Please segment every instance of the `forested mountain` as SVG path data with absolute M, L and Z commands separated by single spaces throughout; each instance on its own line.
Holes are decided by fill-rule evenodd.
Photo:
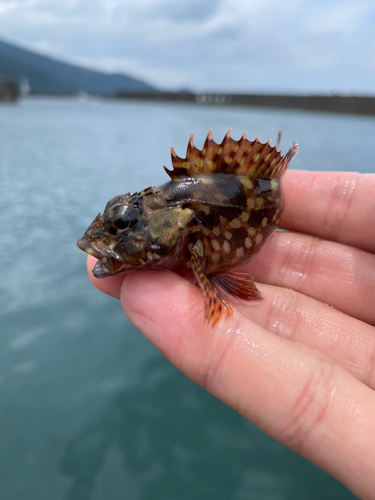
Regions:
M 17 81 L 27 78 L 32 93 L 61 94 L 75 94 L 79 92 L 86 92 L 93 95 L 112 95 L 119 91 L 155 91 L 155 88 L 143 81 L 123 74 L 109 74 L 87 69 L 50 58 L 2 41 L 0 41 L 0 79 L 13 78 Z

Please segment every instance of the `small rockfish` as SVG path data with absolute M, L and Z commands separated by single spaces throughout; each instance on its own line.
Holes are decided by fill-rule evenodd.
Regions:
M 102 215 L 98 214 L 77 244 L 79 248 L 98 259 L 92 271 L 95 277 L 102 278 L 138 269 L 170 269 L 181 273 L 192 272 L 204 296 L 205 319 L 214 325 L 224 311 L 228 316 L 233 310 L 223 296 L 233 295 L 245 300 L 261 299 L 251 275 L 230 271 L 251 261 L 279 225 L 283 209 L 283 198 L 281 188 L 281 180 L 291 160 L 299 150 L 295 141 L 285 156 L 277 150 L 280 134 L 275 147 L 259 142 L 259 137 L 251 143 L 245 133 L 239 141 L 232 140 L 229 129 L 221 144 L 214 143 L 210 129 L 202 150 L 195 148 L 191 134 L 185 158 L 179 158 L 171 147 L 173 171 L 164 168 L 172 180 L 159 186 L 150 187 L 138 193 L 117 196 L 108 202 Z

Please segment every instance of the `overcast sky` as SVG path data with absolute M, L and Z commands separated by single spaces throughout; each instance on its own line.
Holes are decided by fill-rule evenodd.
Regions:
M 375 0 L 112 0 L 0 0 L 0 39 L 63 60 L 110 72 L 120 72 L 139 77 L 160 88 L 257 92 L 326 92 L 375 94 Z

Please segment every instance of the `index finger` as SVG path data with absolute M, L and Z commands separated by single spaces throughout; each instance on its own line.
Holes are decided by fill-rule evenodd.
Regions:
M 285 197 L 285 208 L 280 227 L 285 229 L 315 235 L 328 240 L 340 242 L 371 252 L 375 252 L 375 174 L 361 174 L 353 172 L 319 172 L 297 171 L 290 170 L 286 172 L 283 182 L 283 186 Z

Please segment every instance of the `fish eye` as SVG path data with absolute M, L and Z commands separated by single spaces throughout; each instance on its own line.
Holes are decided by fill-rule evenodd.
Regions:
M 139 220 L 140 212 L 139 210 L 135 210 L 132 206 L 126 205 L 121 204 L 114 207 L 105 215 L 105 225 L 108 231 L 115 235 L 118 232 L 125 232 L 133 228 L 138 221 Z
M 112 222 L 112 225 L 117 229 L 127 229 L 131 222 L 129 216 L 125 214 L 121 214 L 117 216 L 116 217 Z

